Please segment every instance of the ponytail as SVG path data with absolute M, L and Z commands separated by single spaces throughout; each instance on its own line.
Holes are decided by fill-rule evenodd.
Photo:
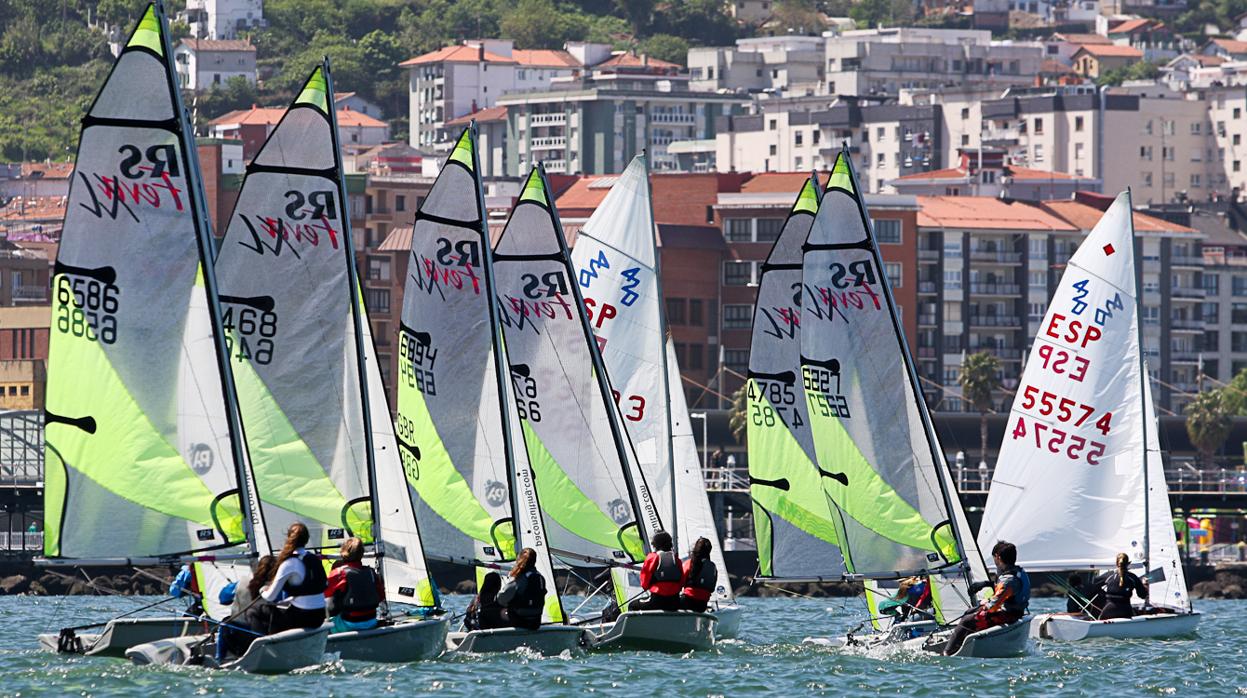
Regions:
M 1116 566 L 1118 574 L 1118 585 L 1124 585 L 1125 581 L 1125 577 L 1128 572 L 1128 568 L 1130 560 L 1127 554 L 1123 552 L 1118 554 L 1116 558 Z
M 285 542 L 281 551 L 277 559 L 279 565 L 288 559 L 294 556 L 295 550 L 305 547 L 309 540 L 309 532 L 307 526 L 300 522 L 294 522 L 288 529 Z
M 692 564 L 690 566 L 689 580 L 693 580 L 699 576 L 705 561 L 709 558 L 712 546 L 708 539 L 701 537 L 694 544 L 691 551 Z

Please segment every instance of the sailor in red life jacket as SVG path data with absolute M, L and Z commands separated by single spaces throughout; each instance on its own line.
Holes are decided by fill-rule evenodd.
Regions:
M 651 610 L 680 611 L 680 591 L 684 584 L 684 570 L 679 558 L 672 550 L 673 542 L 670 534 L 664 531 L 658 531 L 651 539 L 652 551 L 644 560 L 640 574 L 640 585 L 648 592 L 650 598 L 630 604 L 630 610 Z
M 685 610 L 697 612 L 706 612 L 710 598 L 717 585 L 717 569 L 714 563 L 709 559 L 713 544 L 707 539 L 701 536 L 693 545 L 690 558 L 683 563 L 683 569 L 685 581 L 680 594 L 681 607 Z
M 342 632 L 375 628 L 378 624 L 377 609 L 385 600 L 384 586 L 380 577 L 373 569 L 362 564 L 364 548 L 362 540 L 352 536 L 344 542 L 340 549 L 341 560 L 337 562 L 328 577 L 324 595 L 327 601 L 328 613 L 333 620 L 334 632 Z

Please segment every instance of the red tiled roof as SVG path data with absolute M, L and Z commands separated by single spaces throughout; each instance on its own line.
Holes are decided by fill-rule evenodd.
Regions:
M 521 65 L 536 67 L 577 68 L 582 66 L 569 52 L 561 50 L 530 50 L 516 49 L 511 53 L 516 62 Z
M 966 171 L 959 168 L 947 168 L 943 169 L 915 173 L 899 177 L 897 181 L 915 181 L 941 179 L 964 179 L 968 174 Z
M 480 62 L 482 55 L 486 62 L 505 64 L 513 64 L 518 61 L 473 46 L 457 45 L 442 48 L 401 62 L 400 66 L 407 66 L 422 65 L 446 62 L 475 63 Z
M 1103 211 L 1086 203 L 1070 200 L 1044 202 L 1038 205 L 1054 216 L 1084 231 L 1090 231 L 1103 215 Z M 1198 233 L 1195 229 L 1135 211 L 1133 217 L 1135 230 L 1141 232 L 1161 232 L 1191 234 Z
M 586 209 L 591 211 L 599 205 L 609 191 L 614 182 L 618 179 L 618 175 L 595 175 L 581 177 L 571 184 L 556 200 L 556 206 L 560 211 L 578 209 Z
M 21 178 L 64 179 L 72 177 L 74 162 L 54 162 L 50 163 L 36 162 L 22 162 L 21 167 Z
M 256 47 L 247 40 L 218 40 L 185 38 L 180 43 L 195 51 L 236 52 L 248 52 L 255 53 Z
M 397 226 L 390 231 L 377 250 L 381 252 L 407 252 L 411 249 L 411 244 L 414 231 L 414 226 Z
M 1003 176 L 1012 177 L 1016 180 L 1064 180 L 1073 181 L 1086 178 L 1067 173 L 1026 168 L 1013 165 L 1005 165 L 1003 169 Z M 964 179 L 970 175 L 967 170 L 957 167 L 916 173 L 900 177 L 895 181 L 903 181 L 907 182 L 929 180 L 952 179 Z
M 0 208 L 0 221 L 53 221 L 63 219 L 67 209 L 67 196 L 35 196 L 25 197 L 19 196 L 12 199 L 4 206 Z
M 507 117 L 507 107 L 503 106 L 497 106 L 479 110 L 446 122 L 444 126 L 466 126 L 474 119 L 478 122 L 483 123 L 487 122 L 504 121 Z
M 740 192 L 745 193 L 766 193 L 791 192 L 794 199 L 801 190 L 805 182 L 811 175 L 807 172 L 770 172 L 756 174 L 741 185 Z
M 1228 39 L 1212 39 L 1209 43 L 1215 45 L 1232 54 L 1240 54 L 1247 53 L 1247 42 L 1243 41 Z
M 1041 62 L 1040 73 L 1047 74 L 1067 74 L 1075 72 L 1072 67 L 1056 59 L 1046 59 Z
M 1097 34 L 1069 33 L 1067 34 L 1056 34 L 1055 37 L 1076 45 L 1107 44 L 1112 44 L 1111 40 L 1104 36 Z
M 1124 21 L 1109 29 L 1109 34 L 1119 34 L 1132 33 L 1141 29 L 1147 28 L 1154 23 L 1152 20 L 1145 18 L 1138 18 Z M 1157 28 L 1164 25 L 1160 23 L 1156 23 Z
M 919 227 L 937 227 L 961 229 L 1038 231 L 1072 231 L 1077 229 L 1072 224 L 1035 206 L 1016 202 L 1007 202 L 991 197 L 945 196 L 917 196 L 919 206 L 918 223 Z
M 1074 55 L 1076 56 L 1084 52 L 1099 57 L 1143 58 L 1144 53 L 1138 49 L 1131 46 L 1123 46 L 1112 44 L 1107 45 L 1082 45 Z
M 231 125 L 259 125 L 274 126 L 280 121 L 286 110 L 281 108 L 263 108 L 254 106 L 250 109 L 230 112 L 209 122 L 208 126 Z M 337 119 L 340 127 L 385 127 L 386 123 L 358 111 L 344 108 L 337 110 Z
M 634 53 L 626 52 L 615 54 L 609 59 L 594 66 L 594 68 L 639 68 L 643 67 L 667 69 L 682 69 L 683 66 L 648 56 L 644 58 Z

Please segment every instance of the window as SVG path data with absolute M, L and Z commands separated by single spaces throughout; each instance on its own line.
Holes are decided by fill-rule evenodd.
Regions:
M 1175 153 L 1176 149 L 1172 146 L 1162 146 L 1162 156 L 1164 160 L 1169 161 L 1173 161 L 1175 157 Z
M 1202 135 L 1202 122 L 1190 122 L 1190 135 Z
M 1044 123 L 1042 118 L 1034 118 L 1034 133 L 1038 135 L 1039 134 L 1043 134 L 1044 130 Z
M 890 283 L 893 288 L 903 288 L 903 266 L 899 263 L 886 262 L 883 264 L 885 273 Z
M 747 219 L 731 218 L 725 220 L 725 234 L 728 242 L 750 242 L 752 239 L 752 219 Z
M 970 146 L 970 138 L 969 134 L 962 134 L 960 137 L 962 146 Z
M 771 242 L 778 238 L 783 226 L 783 220 L 771 218 L 761 218 L 756 220 L 756 242 Z
M 1232 295 L 1238 297 L 1247 296 L 1247 277 L 1235 275 L 1231 278 L 1232 284 Z
M 816 145 L 820 143 L 820 139 L 821 131 L 819 130 L 814 130 L 812 133 L 812 143 Z
M 794 132 L 794 146 L 803 146 L 803 132 L 799 130 Z
M 1084 143 L 1075 143 L 1075 147 L 1074 156 L 1075 160 L 1082 160 L 1084 157 Z
M 1074 130 L 1077 132 L 1083 131 L 1084 127 L 1084 117 L 1080 116 L 1076 116 L 1074 126 L 1075 126 Z
M 1034 163 L 1040 163 L 1044 162 L 1044 155 L 1043 144 L 1036 144 L 1033 146 L 1034 158 Z
M 751 327 L 753 307 L 745 304 L 727 304 L 723 306 L 723 325 L 724 329 L 747 329 Z
M 686 301 L 682 298 L 666 298 L 666 315 L 668 323 L 674 325 L 683 325 L 686 321 L 685 311 L 686 307 Z
M 1031 289 L 1047 289 L 1047 272 L 1039 270 L 1032 270 L 1028 272 L 1028 284 Z
M 746 349 L 724 349 L 724 364 L 726 368 L 737 373 L 743 374 L 748 371 L 749 351 Z
M 390 309 L 390 293 L 389 289 L 366 289 L 366 306 L 369 312 L 380 313 L 388 313 Z
M 1232 163 L 1232 172 L 1239 172 L 1241 169 L 1241 161 L 1235 159 Z
M 1215 302 L 1206 302 L 1201 305 L 1201 311 L 1200 316 L 1204 322 L 1215 323 L 1219 321 L 1219 303 Z
M 1165 172 L 1163 178 L 1163 186 L 1172 188 L 1175 184 L 1176 179 L 1175 177 L 1175 173 L 1171 172 Z
M 1231 323 L 1236 324 L 1247 324 L 1247 303 L 1233 303 L 1231 306 Z
M 367 277 L 369 280 L 390 281 L 390 259 L 385 257 L 370 256 L 368 259 L 368 268 Z
M 1042 320 L 1046 311 L 1046 304 L 1033 302 L 1028 304 L 1028 320 L 1033 321 L 1038 321 Z
M 967 107 L 963 107 L 961 110 L 961 120 L 968 120 L 970 117 L 970 109 Z
M 704 368 L 704 361 L 703 361 L 705 350 L 703 344 L 689 344 L 687 347 L 687 362 L 683 365 L 690 369 L 696 370 L 700 370 Z
M 878 219 L 874 221 L 874 228 L 877 242 L 881 244 L 902 244 L 902 232 L 901 221 L 892 219 Z
M 701 327 L 703 324 L 703 299 L 689 299 L 688 325 Z
M 876 130 L 876 141 L 881 142 L 885 139 L 886 131 L 885 127 L 878 127 Z
M 1197 173 L 1192 173 L 1190 176 L 1190 188 L 1198 188 L 1202 187 L 1202 182 L 1201 175 Z
M 886 165 L 886 153 L 881 152 L 877 154 L 876 161 L 877 166 L 882 167 Z
M 1209 295 L 1219 295 L 1219 274 L 1205 272 L 1202 277 L 1202 286 Z
M 1144 160 L 1151 161 L 1152 159 L 1152 146 L 1140 146 L 1139 153 L 1139 157 Z
M 769 154 L 772 155 L 776 155 L 777 153 L 777 145 L 773 144 L 769 146 Z
M 776 130 L 777 126 L 777 120 L 773 118 L 769 119 L 768 126 L 769 130 Z
M 405 195 L 396 195 L 395 200 L 395 211 L 401 212 L 406 210 L 406 199 Z
M 1232 137 L 1232 144 L 1238 146 L 1236 145 L 1241 145 L 1241 134 L 1234 134 Z
M 1218 350 L 1219 344 L 1219 332 L 1215 330 L 1206 330 L 1203 336 L 1202 345 L 1205 349 L 1207 349 L 1215 351 Z
M 735 261 L 728 261 L 724 263 L 724 285 L 731 286 L 747 286 L 754 282 L 753 273 L 753 263 L 749 262 Z
M 1238 120 L 1241 116 L 1241 108 L 1235 107 L 1232 112 L 1233 119 Z
M 21 385 L 20 388 L 20 395 L 24 397 L 29 396 L 30 392 L 30 385 Z
M 1233 331 L 1231 334 L 1231 351 L 1236 352 L 1247 352 L 1247 332 Z

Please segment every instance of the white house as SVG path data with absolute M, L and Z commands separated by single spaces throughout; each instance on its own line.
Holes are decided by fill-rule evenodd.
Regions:
M 187 0 L 186 9 L 177 16 L 189 24 L 192 36 L 199 38 L 214 39 L 233 39 L 238 37 L 240 31 L 266 26 L 263 15 L 263 0 Z
M 247 40 L 220 40 L 187 38 L 182 40 L 174 50 L 175 59 L 181 87 L 197 92 L 206 90 L 225 83 L 233 77 L 242 76 L 252 84 L 256 83 L 256 48 Z
M 344 109 L 364 114 L 377 119 L 383 119 L 381 108 L 376 104 L 363 98 L 355 92 L 335 92 L 334 97 L 336 108 L 340 110 Z

